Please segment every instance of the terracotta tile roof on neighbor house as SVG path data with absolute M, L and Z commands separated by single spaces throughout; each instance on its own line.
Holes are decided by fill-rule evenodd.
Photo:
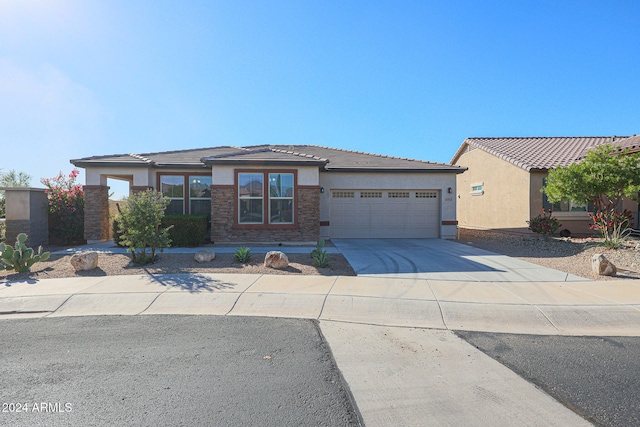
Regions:
M 630 152 L 640 152 L 640 135 L 633 135 L 633 136 L 626 138 L 619 137 L 614 140 L 613 145 L 622 149 L 629 149 Z
M 227 146 L 153 153 L 113 155 L 109 156 L 96 156 L 70 160 L 73 165 L 81 167 L 125 166 L 166 167 L 202 167 L 206 165 L 223 164 L 240 165 L 248 162 L 277 165 L 312 165 L 322 167 L 324 171 L 357 171 L 361 172 L 370 171 L 376 172 L 389 171 L 408 172 L 412 171 L 425 172 L 447 172 L 460 173 L 467 169 L 447 164 L 389 156 L 311 145 L 257 145 L 259 146 L 237 147 Z
M 547 170 L 559 166 L 566 166 L 574 163 L 582 157 L 585 152 L 596 146 L 612 141 L 612 137 L 513 137 L 491 138 L 467 138 L 453 157 L 451 163 L 455 164 L 461 155 L 471 149 L 481 149 L 519 167 L 528 171 Z M 626 137 L 613 137 L 617 139 Z

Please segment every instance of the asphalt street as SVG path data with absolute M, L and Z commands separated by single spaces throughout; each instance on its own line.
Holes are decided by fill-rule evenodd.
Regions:
M 623 427 L 640 426 L 640 337 L 590 337 L 519 335 L 472 332 L 456 332 L 459 336 L 496 360 L 508 367 L 593 423 L 600 426 Z
M 359 425 L 359 419 L 332 357 L 315 321 L 277 318 L 163 315 L 159 316 L 100 316 L 5 320 L 2 325 L 0 353 L 0 375 L 2 386 L 0 425 L 25 426 L 39 425 L 60 426 L 78 425 L 89 426 L 139 425 L 210 426 L 340 426 Z

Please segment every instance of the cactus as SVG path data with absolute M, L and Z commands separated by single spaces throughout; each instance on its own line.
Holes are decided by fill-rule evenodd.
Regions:
M 20 233 L 17 237 L 15 247 L 12 247 L 3 243 L 0 243 L 0 270 L 13 270 L 17 272 L 29 272 L 31 267 L 37 262 L 49 260 L 50 252 L 42 252 L 42 247 L 39 247 L 36 255 L 33 249 L 26 246 L 27 235 L 24 233 Z

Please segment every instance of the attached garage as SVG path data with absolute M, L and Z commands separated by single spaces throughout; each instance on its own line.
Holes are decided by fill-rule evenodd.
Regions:
M 330 193 L 330 215 L 331 237 L 336 238 L 436 238 L 440 237 L 440 196 L 438 190 L 408 190 L 404 189 L 388 190 L 368 190 L 332 189 Z

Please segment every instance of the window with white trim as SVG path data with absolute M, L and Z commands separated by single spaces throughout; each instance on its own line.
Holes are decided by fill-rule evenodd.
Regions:
M 484 183 L 482 182 L 478 182 L 480 183 L 475 183 L 471 184 L 471 195 L 477 195 L 475 196 L 483 195 L 484 193 Z

